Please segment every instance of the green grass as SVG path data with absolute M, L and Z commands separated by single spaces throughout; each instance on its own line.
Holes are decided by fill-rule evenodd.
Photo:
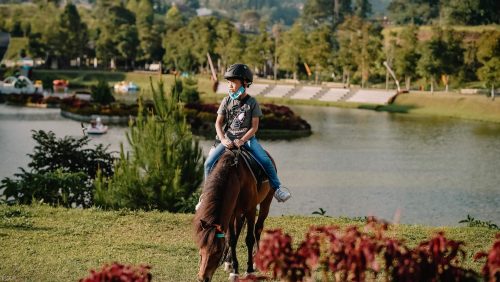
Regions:
M 152 273 L 155 281 L 194 281 L 197 271 L 198 257 L 197 248 L 193 242 L 191 222 L 193 216 L 189 214 L 175 214 L 155 212 L 105 211 L 94 209 L 83 210 L 76 209 L 53 208 L 44 205 L 8 207 L 0 204 L 0 256 L 2 260 L 0 267 L 0 276 L 15 281 L 75 281 L 88 275 L 90 269 L 99 269 L 103 264 L 115 261 L 128 264 L 148 264 L 152 266 Z M 496 230 L 476 227 L 430 227 L 415 225 L 396 225 L 391 227 L 389 234 L 406 240 L 408 245 L 413 246 L 440 230 L 444 230 L 448 238 L 465 241 L 467 256 L 464 266 L 479 271 L 483 262 L 473 262 L 472 256 L 478 251 L 491 249 Z M 310 225 L 345 225 L 360 224 L 358 219 L 336 218 L 320 216 L 283 216 L 267 218 L 266 228 L 281 228 L 287 233 L 291 234 L 296 244 L 302 240 Z M 244 240 L 239 241 L 239 257 L 242 267 L 246 264 Z M 213 281 L 226 281 L 228 276 L 219 268 Z
M 412 92 L 412 94 L 405 94 L 397 96 L 395 102 L 388 107 L 408 107 L 408 113 L 413 114 L 440 116 L 456 118 L 462 118 L 467 119 L 500 123 L 500 98 L 493 101 L 488 97 L 484 95 L 465 95 L 438 93 L 434 94 L 426 93 L 416 93 Z

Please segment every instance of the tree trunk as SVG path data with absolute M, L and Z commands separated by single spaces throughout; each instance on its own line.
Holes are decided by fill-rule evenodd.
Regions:
M 320 65 L 316 64 L 315 69 L 315 84 L 318 84 L 319 78 L 319 66 Z
M 434 92 L 434 77 L 432 77 L 430 78 L 431 88 L 431 94 L 435 93 Z
M 492 82 L 491 91 L 491 98 L 494 102 L 495 98 L 495 90 L 494 85 Z
M 389 88 L 389 73 L 387 69 L 386 70 L 386 85 L 385 89 L 388 90 Z
M 411 88 L 410 84 L 411 80 L 411 76 L 406 76 L 405 81 L 405 86 L 407 91 L 410 91 L 410 86 Z

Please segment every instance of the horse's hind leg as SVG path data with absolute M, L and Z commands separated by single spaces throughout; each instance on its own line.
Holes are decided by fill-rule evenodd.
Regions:
M 255 237 L 257 244 L 257 249 L 264 226 L 264 222 L 266 219 L 269 213 L 270 209 L 270 205 L 273 199 L 273 194 L 271 191 L 260 205 L 260 208 L 258 217 L 257 221 L 255 225 Z
M 256 210 L 254 207 L 254 209 L 250 211 L 246 214 L 247 224 L 247 232 L 245 241 L 247 246 L 248 253 L 247 268 L 247 273 L 249 274 L 254 272 L 253 257 L 253 250 L 255 242 L 255 222 Z

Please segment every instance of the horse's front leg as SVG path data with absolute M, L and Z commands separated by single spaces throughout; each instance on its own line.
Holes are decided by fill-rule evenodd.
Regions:
M 254 272 L 253 254 L 253 250 L 255 242 L 255 223 L 256 209 L 254 208 L 246 214 L 247 224 L 247 232 L 245 241 L 247 246 L 248 255 L 247 266 L 247 274 L 250 274 Z
M 239 265 L 236 253 L 237 242 L 238 238 L 237 233 L 237 223 L 235 223 L 235 218 L 233 217 L 231 221 L 232 222 L 236 224 L 230 224 L 229 233 L 230 240 L 229 241 L 230 253 L 232 261 L 232 271 L 229 276 L 229 280 L 232 281 L 237 281 L 239 276 Z
M 236 233 L 236 238 L 239 238 L 240 235 L 245 221 L 245 218 L 241 217 L 236 217 L 235 223 Z M 228 255 L 226 257 L 224 265 L 224 271 L 227 272 L 232 272 L 232 257 L 231 253 L 228 253 Z

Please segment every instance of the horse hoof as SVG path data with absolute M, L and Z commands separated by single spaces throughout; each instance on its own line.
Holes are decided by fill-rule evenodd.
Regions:
M 234 269 L 232 269 L 232 264 L 228 262 L 225 262 L 224 265 L 224 271 L 226 272 L 230 272 Z
M 229 278 L 228 280 L 232 282 L 236 282 L 239 281 L 239 274 L 231 273 L 229 274 Z

